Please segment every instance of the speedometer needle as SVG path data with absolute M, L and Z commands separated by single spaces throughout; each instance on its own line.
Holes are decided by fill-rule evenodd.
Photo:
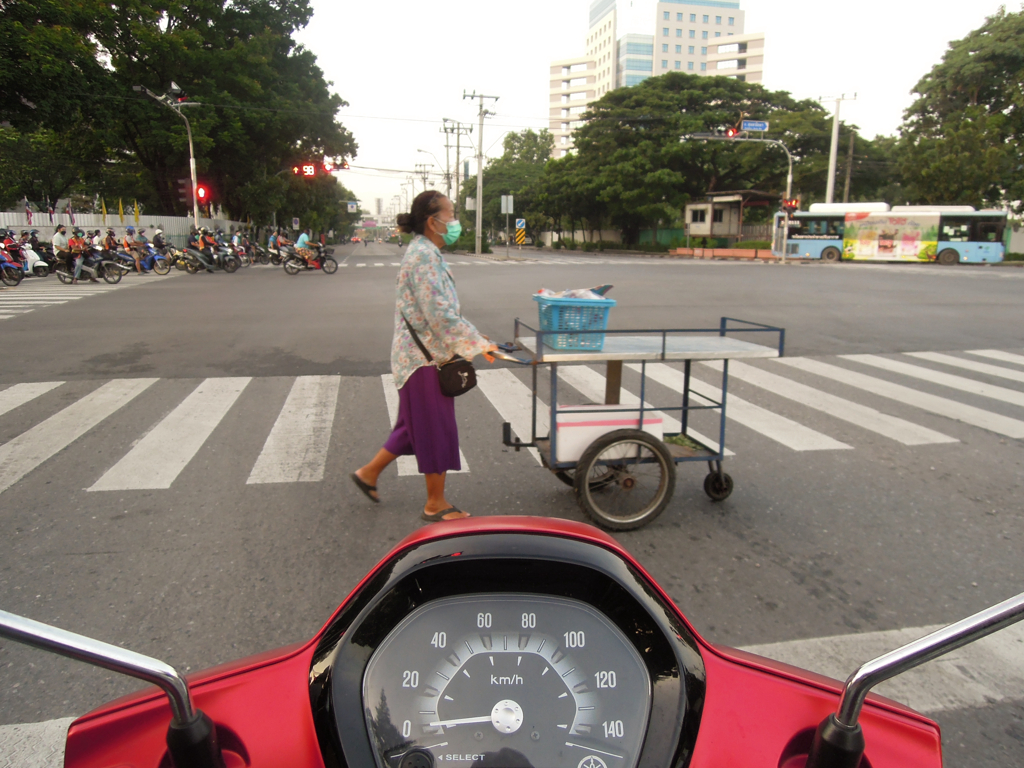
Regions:
M 467 718 L 454 719 L 429 723 L 429 726 L 434 727 L 440 726 L 449 727 L 464 724 L 487 723 L 492 722 L 492 716 L 488 715 L 487 716 Z

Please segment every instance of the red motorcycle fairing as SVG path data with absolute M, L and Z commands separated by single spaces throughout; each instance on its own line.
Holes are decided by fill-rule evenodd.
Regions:
M 314 654 L 325 632 L 374 578 L 407 552 L 428 543 L 458 537 L 487 534 L 527 534 L 558 537 L 599 547 L 614 554 L 643 579 L 648 589 L 667 606 L 698 643 L 706 672 L 706 687 L 699 729 L 688 767 L 802 768 L 816 725 L 837 706 L 841 683 L 797 668 L 704 641 L 645 570 L 613 538 L 595 528 L 570 521 L 529 517 L 490 517 L 430 525 L 408 535 L 363 578 L 317 635 L 306 643 L 247 658 L 188 676 L 195 704 L 215 722 L 228 768 L 247 766 L 319 768 L 325 765 L 310 705 L 310 672 Z M 68 732 L 65 768 L 171 768 L 164 741 L 171 714 L 167 699 L 153 687 L 110 703 L 76 720 Z M 870 694 L 860 719 L 867 747 L 861 765 L 871 768 L 939 768 L 942 764 L 940 731 L 935 722 L 895 702 Z M 362 711 L 351 716 L 362 723 Z

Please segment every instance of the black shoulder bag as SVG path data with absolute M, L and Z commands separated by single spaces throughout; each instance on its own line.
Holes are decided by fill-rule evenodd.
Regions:
M 435 363 L 432 357 L 403 313 L 403 319 L 413 339 L 429 363 L 435 364 L 439 373 L 439 383 L 442 394 L 449 397 L 456 397 L 466 393 L 476 386 L 477 378 L 475 369 L 471 362 L 457 355 L 448 362 L 440 364 Z

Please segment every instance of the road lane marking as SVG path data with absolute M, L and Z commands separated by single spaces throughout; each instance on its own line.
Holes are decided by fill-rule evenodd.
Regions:
M 62 385 L 63 381 L 53 382 L 25 383 L 14 385 L 0 392 L 0 416 Z
M 1024 421 L 1015 419 L 887 381 L 812 359 L 794 357 L 773 359 L 770 363 L 785 365 L 830 379 L 855 388 L 942 416 L 1006 436 L 1016 438 L 1024 437 Z
M 973 394 L 1019 406 L 1024 406 L 1024 393 L 1003 387 L 983 383 L 965 377 L 948 374 L 923 367 L 874 355 L 858 354 L 856 355 L 840 355 L 840 359 L 850 360 L 875 367 Z
M 306 482 L 318 482 L 323 480 L 326 461 L 335 415 L 341 376 L 299 376 L 295 381 L 278 417 L 248 478 L 247 484 Z
M 0 494 L 41 464 L 61 451 L 156 382 L 155 378 L 138 379 L 114 379 L 0 447 Z
M 90 487 L 88 491 L 167 489 L 196 454 L 251 380 L 249 377 L 207 378 L 167 416 L 139 441 L 129 452 Z
M 1024 382 L 1024 372 L 967 359 L 959 358 L 945 354 L 933 352 L 913 352 L 906 355 L 975 372 L 1019 382 Z
M 957 439 L 851 401 L 738 361 L 730 361 L 729 377 L 741 380 L 798 403 L 894 440 L 908 446 L 930 444 L 959 442 Z M 722 370 L 721 362 L 701 363 L 716 370 Z
M 1004 629 L 881 684 L 872 690 L 924 713 L 988 706 L 999 701 L 1020 700 L 1024 695 L 1024 626 L 1018 624 Z M 801 640 L 743 647 L 742 650 L 813 671 L 840 680 L 845 680 L 860 664 L 933 632 L 944 625 L 930 626 Z
M 969 350 L 965 353 L 1020 365 L 1024 365 L 1024 356 L 998 350 Z
M 585 365 L 566 366 L 562 364 L 559 368 L 559 376 L 582 394 L 595 403 L 603 403 L 605 399 L 605 376 Z M 677 433 L 681 431 L 681 422 L 670 415 L 658 412 L 663 421 L 664 433 Z M 716 452 L 720 450 L 718 443 L 689 427 L 686 434 Z M 634 406 L 639 408 L 640 400 L 638 396 L 623 387 L 620 391 L 620 405 L 625 406 Z M 655 410 L 646 400 L 643 408 Z M 735 456 L 733 451 L 726 449 L 725 456 Z
M 532 433 L 532 418 L 531 389 L 516 377 L 510 369 L 477 370 L 478 387 L 505 422 L 510 423 L 513 431 L 524 442 L 530 442 Z M 537 406 L 537 431 L 542 436 L 548 432 L 550 423 L 550 412 L 548 406 L 538 399 Z M 539 465 L 544 465 L 536 448 L 527 448 Z
M 392 374 L 382 374 L 381 379 L 388 411 L 392 430 L 397 422 L 399 406 L 399 394 Z M 420 474 L 417 459 L 413 454 L 409 456 L 399 456 L 397 462 L 399 476 L 414 476 Z M 469 473 L 469 466 L 465 456 L 460 447 L 460 456 L 461 470 L 451 470 L 448 474 Z
M 729 395 L 726 404 L 726 413 L 728 418 L 796 451 L 830 450 L 853 449 L 850 446 L 792 420 L 753 404 L 734 395 Z M 647 364 L 647 376 L 681 395 L 686 384 L 683 372 L 661 363 Z M 690 384 L 691 391 L 715 401 L 720 401 L 721 395 L 720 387 L 704 382 L 691 375 Z M 641 366 L 630 364 L 631 369 L 640 372 Z M 720 363 L 716 370 L 722 370 Z

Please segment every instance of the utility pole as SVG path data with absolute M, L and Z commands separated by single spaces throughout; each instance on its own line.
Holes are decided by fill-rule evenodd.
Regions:
M 453 201 L 456 217 L 458 217 L 459 200 L 460 196 L 461 170 L 461 136 L 471 134 L 474 127 L 470 124 L 466 124 L 447 118 L 443 118 L 443 125 L 442 130 L 449 135 L 454 134 L 456 138 L 456 142 L 455 147 L 456 151 L 455 174 L 455 197 Z M 446 137 L 446 144 L 448 140 Z
M 415 172 L 420 175 L 423 183 L 423 191 L 426 191 L 428 175 L 431 164 L 424 164 L 417 163 L 415 166 Z
M 475 254 L 479 256 L 482 252 L 482 221 L 483 199 L 483 128 L 485 115 L 493 114 L 484 108 L 484 99 L 491 99 L 496 102 L 500 97 L 473 93 L 468 95 L 464 90 L 463 99 L 479 99 L 479 129 L 477 139 L 477 184 L 476 209 Z
M 850 141 L 847 159 L 846 170 L 846 174 L 844 187 L 843 202 L 848 204 L 850 190 L 854 152 L 855 147 L 854 143 L 855 139 L 855 133 L 851 127 L 850 137 Z
M 847 100 L 856 100 L 857 94 L 855 93 L 849 97 L 844 94 L 834 98 L 835 104 L 833 120 L 830 155 L 827 186 L 825 203 L 832 203 L 834 198 L 835 182 L 835 178 L 837 163 L 838 144 L 839 134 L 839 115 L 841 102 Z M 823 98 L 820 101 L 833 100 Z

